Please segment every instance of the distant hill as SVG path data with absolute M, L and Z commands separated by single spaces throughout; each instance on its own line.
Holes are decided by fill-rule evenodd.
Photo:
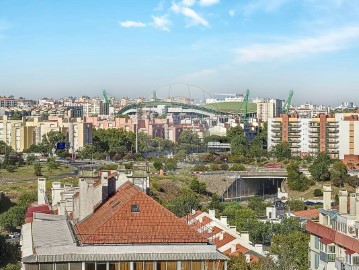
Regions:
M 227 113 L 237 113 L 241 112 L 239 110 L 241 107 L 243 102 L 217 102 L 219 103 L 214 103 L 202 105 L 202 107 L 209 108 L 207 109 L 212 109 Z M 248 113 L 256 113 L 257 111 L 257 104 L 255 103 L 248 103 Z M 244 104 L 241 110 L 243 113 L 244 108 Z

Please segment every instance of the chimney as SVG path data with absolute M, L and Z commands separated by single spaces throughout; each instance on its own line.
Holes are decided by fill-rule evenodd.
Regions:
M 45 200 L 46 192 L 46 178 L 38 178 L 38 205 L 41 205 L 46 204 L 46 198 Z
M 244 231 L 240 233 L 240 238 L 243 242 L 248 243 L 250 242 L 249 236 L 249 232 L 245 231 Z
M 93 201 L 94 197 L 93 186 L 93 181 L 82 178 L 80 178 L 79 181 L 79 221 L 80 221 L 89 215 L 93 213 Z M 86 182 L 89 181 L 90 183 Z
M 227 220 L 227 216 L 221 216 L 220 219 L 221 223 L 222 223 L 226 226 L 228 226 Z
M 339 213 L 342 214 L 346 214 L 348 213 L 348 209 L 347 205 L 348 201 L 348 194 L 347 190 L 339 190 Z
M 229 253 L 234 253 L 236 250 L 236 244 L 233 244 L 232 242 L 231 247 L 231 252 Z
M 329 184 L 325 185 L 323 185 L 323 209 L 326 210 L 330 210 L 331 208 L 331 190 L 332 192 L 331 185 Z
M 356 193 L 351 193 L 350 196 L 350 214 L 351 216 L 355 216 L 356 214 Z
M 210 208 L 209 213 L 210 218 L 213 218 L 211 219 L 215 218 L 215 209 L 211 209 Z
M 356 193 L 356 220 L 359 221 L 359 193 Z

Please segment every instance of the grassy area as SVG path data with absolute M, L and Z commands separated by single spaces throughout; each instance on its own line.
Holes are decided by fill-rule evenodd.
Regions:
M 221 111 L 227 113 L 237 113 L 242 112 L 244 111 L 244 107 L 243 102 L 218 102 L 220 103 L 216 103 L 206 104 L 202 106 L 206 108 L 207 108 Z M 257 110 L 257 104 L 253 103 L 248 103 L 248 112 L 251 113 L 255 113 Z M 238 110 L 241 108 L 241 111 Z M 241 107 L 242 105 L 242 109 Z
M 331 184 L 332 188 L 332 198 L 339 193 L 339 189 L 345 189 L 350 193 L 355 192 L 355 188 L 352 187 L 346 184 L 343 188 L 339 188 L 334 186 L 331 182 L 332 181 L 326 181 L 324 182 L 317 182 L 307 190 L 303 192 L 299 191 L 289 190 L 290 189 L 286 186 L 287 191 L 288 189 L 288 194 L 290 199 L 299 199 L 303 198 L 304 200 L 318 198 L 322 199 L 321 198 L 323 197 L 314 197 L 313 193 L 315 189 L 323 189 L 323 185 L 327 184 Z
M 18 168 L 15 172 L 11 173 L 4 169 L 0 169 L 0 180 L 1 178 L 10 179 L 16 179 L 29 178 L 36 177 L 34 174 L 34 166 L 32 165 L 26 165 Z M 61 166 L 57 169 L 55 169 L 51 171 L 49 171 L 47 166 L 45 165 L 47 164 L 43 164 L 42 167 L 42 174 L 44 177 L 47 176 L 51 176 L 70 173 L 74 168 L 75 167 L 67 166 Z

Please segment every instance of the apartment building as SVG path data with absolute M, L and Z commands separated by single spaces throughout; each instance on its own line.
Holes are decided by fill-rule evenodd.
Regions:
M 43 135 L 51 131 L 58 131 L 64 133 L 73 151 L 77 151 L 84 147 L 87 144 L 92 142 L 92 124 L 82 122 L 81 119 L 77 118 L 70 121 L 60 117 L 50 117 L 49 120 L 43 120 L 39 117 L 29 117 L 27 118 L 23 117 L 22 120 L 11 120 L 6 116 L 2 116 L 0 119 L 0 139 L 9 145 L 17 152 L 21 152 L 28 148 L 33 144 L 38 144 L 42 142 Z
M 17 105 L 17 100 L 13 98 L 4 97 L 0 97 L 0 107 L 6 108 L 10 108 L 18 106 Z
M 359 269 L 359 192 L 358 187 L 355 193 L 348 194 L 347 190 L 339 190 L 339 209 L 333 209 L 331 204 L 332 200 L 332 189 L 330 185 L 324 185 L 323 190 L 323 208 L 319 210 L 319 222 L 307 221 L 306 226 L 306 230 L 310 233 L 309 252 L 309 269 L 316 270 L 355 270 Z
M 114 191 L 112 182 L 117 180 L 112 177 L 107 179 L 84 178 L 80 179 L 78 192 L 73 193 L 73 212 L 70 216 L 66 212 L 58 215 L 39 213 L 33 213 L 32 222 L 23 225 L 22 230 L 21 252 L 22 256 L 22 270 L 56 270 L 60 269 L 73 270 L 201 270 L 226 270 L 228 258 L 217 250 L 215 245 L 211 244 L 205 237 L 191 228 L 183 221 L 135 186 L 127 182 Z
M 358 115 L 347 114 L 339 113 L 341 114 L 329 115 L 321 114 L 319 117 L 309 118 L 308 119 L 300 118 L 295 114 L 289 115 L 282 115 L 278 118 L 270 118 L 268 121 L 268 150 L 272 149 L 278 143 L 284 141 L 288 142 L 293 155 L 302 157 L 308 155 L 314 156 L 321 152 L 327 152 L 331 158 L 338 158 L 349 161 L 350 160 L 357 164 L 357 157 L 359 154 L 359 128 Z
M 267 122 L 269 118 L 272 118 L 279 117 L 282 112 L 283 108 L 282 107 L 283 101 L 278 99 L 268 99 L 270 100 L 261 101 L 257 103 L 257 116 L 258 120 L 262 121 Z

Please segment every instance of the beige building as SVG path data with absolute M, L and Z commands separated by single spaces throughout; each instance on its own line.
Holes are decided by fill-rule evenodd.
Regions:
M 268 100 L 260 102 L 257 103 L 257 118 L 262 121 L 267 122 L 268 120 L 268 118 L 272 118 L 279 117 L 282 112 L 282 101 L 278 99 L 272 99 Z
M 87 144 L 92 142 L 92 123 L 85 123 L 79 118 L 69 121 L 63 119 L 65 118 L 57 117 L 50 117 L 49 120 L 43 120 L 39 117 L 34 117 L 24 118 L 21 120 L 11 120 L 6 116 L 0 117 L 0 139 L 9 145 L 17 152 L 21 152 L 28 148 L 33 144 L 38 144 L 42 142 L 43 135 L 44 135 L 51 131 L 58 131 L 63 133 L 66 135 L 67 139 L 74 151 L 80 150 Z
M 359 200 L 358 187 L 355 193 L 349 193 L 345 190 L 339 190 L 339 210 L 332 208 L 332 190 L 330 185 L 324 185 L 323 190 L 323 208 L 319 210 L 319 222 L 307 221 L 306 230 L 310 233 L 309 252 L 309 269 L 328 270 L 355 270 L 359 269 Z

